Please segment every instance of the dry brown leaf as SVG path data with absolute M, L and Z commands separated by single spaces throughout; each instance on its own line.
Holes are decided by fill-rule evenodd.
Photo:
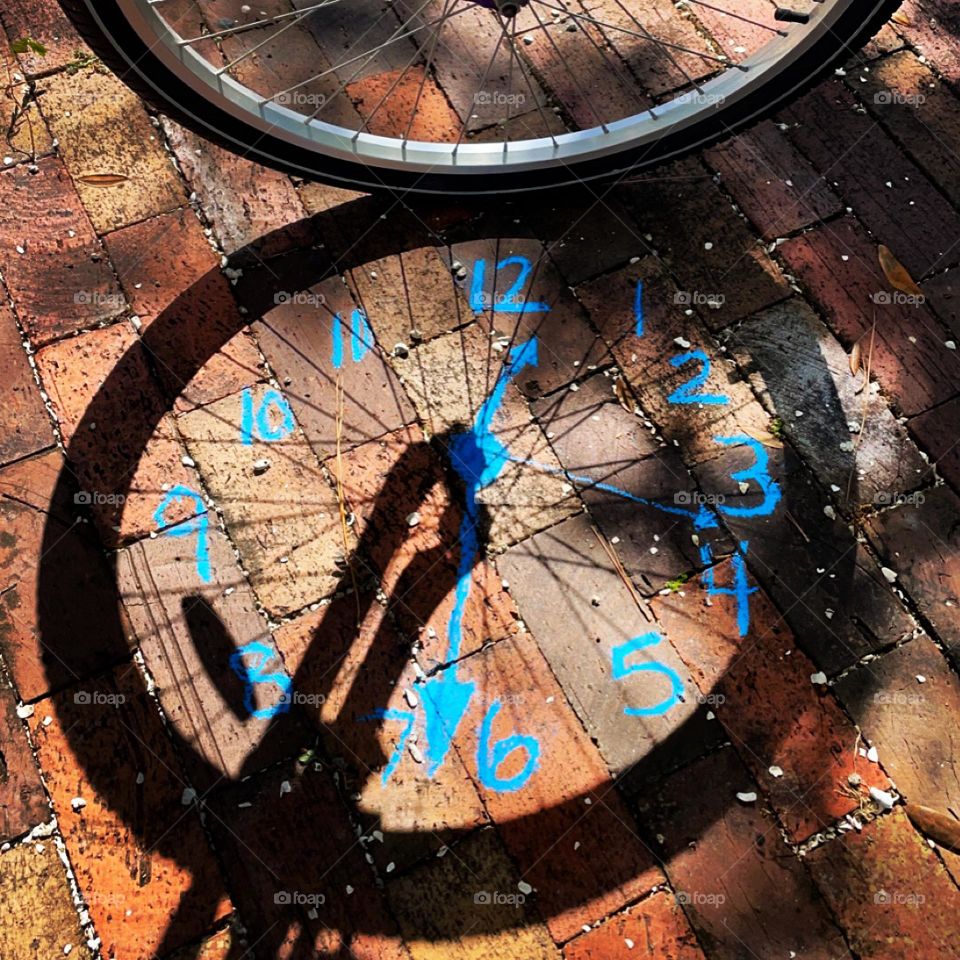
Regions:
M 891 15 L 891 20 L 896 23 L 903 26 L 911 26 L 912 24 L 910 19 L 903 11 L 899 10 Z
M 882 269 L 889 283 L 896 289 L 906 294 L 923 297 L 923 293 L 904 266 L 897 260 L 886 246 L 882 244 L 878 248 L 878 258 Z
M 82 175 L 75 178 L 80 182 L 90 185 L 101 186 L 109 186 L 118 184 L 130 180 L 127 176 L 115 173 L 95 173 L 93 174 Z
M 854 377 L 857 375 L 861 367 L 861 354 L 862 352 L 860 342 L 858 341 L 854 343 L 854 344 L 849 357 L 849 365 L 851 373 Z
M 614 381 L 614 392 L 622 408 L 629 413 L 635 413 L 635 405 L 627 390 L 623 380 L 619 378 Z
M 915 827 L 923 834 L 937 843 L 956 852 L 960 852 L 960 822 L 948 815 L 927 807 L 913 803 L 907 803 L 906 808 L 907 815 Z

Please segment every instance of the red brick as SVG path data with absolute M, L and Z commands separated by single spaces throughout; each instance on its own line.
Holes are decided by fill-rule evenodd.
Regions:
M 328 10 L 308 18 L 292 27 L 287 22 L 283 31 L 272 25 L 223 37 L 218 44 L 219 50 L 211 50 L 204 55 L 215 64 L 231 62 L 230 75 L 250 89 L 265 97 L 274 97 L 278 92 L 293 89 L 303 100 L 291 98 L 283 105 L 306 116 L 319 107 L 318 117 L 327 122 L 355 129 L 359 123 L 357 111 L 341 85 L 362 63 L 355 62 L 341 72 L 342 76 L 329 72 L 332 62 L 324 53 L 324 40 L 336 30 L 337 10 Z M 239 17 L 232 0 L 215 0 L 203 3 L 201 8 L 208 27 L 196 33 L 216 32 L 222 29 L 221 20 L 235 21 L 241 19 L 251 22 L 262 18 L 260 9 L 271 15 L 289 12 L 289 8 L 275 1 Z M 340 61 L 357 52 L 352 49 L 341 54 Z
M 648 958 L 652 960 L 702 960 L 704 955 L 683 912 L 669 893 L 657 893 L 641 903 L 622 912 L 596 928 L 578 937 L 566 945 L 563 952 L 565 960 L 607 960 L 611 957 L 623 955 L 623 949 L 636 950 L 630 957 Z
M 730 203 L 697 161 L 688 160 L 665 167 L 656 177 L 626 187 L 623 197 L 643 232 L 653 236 L 652 244 L 659 252 L 682 290 L 704 294 L 722 294 L 725 299 L 720 309 L 706 311 L 705 318 L 711 328 L 718 329 L 773 303 L 788 295 L 789 289 L 779 270 L 742 220 L 732 213 Z
M 6 94 L 0 105 L 0 122 L 5 133 L 4 142 L 4 165 L 28 161 L 34 162 L 40 157 L 53 153 L 53 141 L 28 83 L 24 81 L 16 58 L 6 43 L 0 40 L 0 66 L 10 85 L 6 89 Z
M 83 684 L 38 704 L 30 725 L 72 866 L 106 956 L 147 960 L 163 942 L 167 950 L 196 940 L 218 918 L 229 912 L 230 905 L 195 811 L 186 809 L 181 801 L 186 784 L 179 775 L 177 761 L 155 705 L 134 665 L 127 665 L 90 683 Z M 75 810 L 74 798 L 84 799 L 85 805 Z
M 548 254 L 569 285 L 577 284 L 625 264 L 634 257 L 649 254 L 653 247 L 641 235 L 641 229 L 619 202 L 608 203 L 603 197 L 597 198 L 591 193 L 585 198 L 576 194 L 565 196 L 563 202 L 548 200 L 546 194 L 539 204 L 534 223 L 539 237 L 544 241 Z
M 278 615 L 290 613 L 333 593 L 340 580 L 344 553 L 352 548 L 352 535 L 347 531 L 348 544 L 344 544 L 337 498 L 310 449 L 296 430 L 271 443 L 257 437 L 248 445 L 241 440 L 242 396 L 235 394 L 180 417 L 179 424 L 187 446 L 224 518 L 254 588 L 267 610 Z M 251 388 L 253 410 L 259 411 L 267 388 L 259 385 Z M 283 416 L 275 404 L 267 410 L 273 429 L 278 429 Z M 260 460 L 270 461 L 266 471 L 255 467 Z
M 960 596 L 957 589 L 960 575 L 960 555 L 956 546 L 960 540 L 960 499 L 946 486 L 915 494 L 899 507 L 879 513 L 867 523 L 866 532 L 882 560 L 897 576 L 896 585 L 906 591 L 944 644 L 955 662 L 960 663 Z
M 340 416 L 339 444 L 342 451 L 397 429 L 415 419 L 413 408 L 396 376 L 375 343 L 358 363 L 352 358 L 352 316 L 357 307 L 343 281 L 337 276 L 302 291 L 293 287 L 297 278 L 283 274 L 274 280 L 279 301 L 253 328 L 272 369 L 281 380 L 298 420 L 317 456 L 324 460 L 336 453 L 338 441 L 337 421 Z M 332 357 L 335 318 L 339 319 L 343 355 L 341 368 L 335 366 Z M 342 397 L 342 409 L 338 409 L 338 386 Z M 290 290 L 284 288 L 285 282 L 292 281 Z
M 960 198 L 960 163 L 950 145 L 960 139 L 960 102 L 951 90 L 939 81 L 935 74 L 909 50 L 873 62 L 868 69 L 860 69 L 846 79 L 855 94 L 859 94 L 873 114 L 879 117 L 930 178 L 946 193 L 955 206 Z
M 856 209 L 858 216 L 871 232 L 881 239 L 915 276 L 920 277 L 955 263 L 959 256 L 945 239 L 960 232 L 960 216 L 943 202 L 942 196 L 921 171 L 875 121 L 853 109 L 856 104 L 849 90 L 838 81 L 820 86 L 786 111 L 786 117 L 793 122 L 789 135 L 823 175 L 828 176 L 848 205 Z
M 502 36 L 501 23 L 486 10 L 478 8 L 462 11 L 444 24 L 442 40 L 433 53 L 432 69 L 446 97 L 470 133 L 484 129 L 505 119 L 507 114 L 506 105 L 497 101 L 493 94 L 522 93 L 526 99 L 514 108 L 517 113 L 523 112 L 530 131 L 528 136 L 545 136 L 553 121 L 543 121 L 535 108 L 539 103 L 549 116 L 548 95 L 528 66 L 511 54 L 506 43 L 498 44 Z M 424 6 L 412 0 L 401 0 L 394 9 L 399 18 L 413 17 L 415 22 L 438 18 L 443 10 L 442 0 L 433 0 Z M 397 43 L 388 49 L 398 61 L 385 66 L 376 61 L 368 68 L 371 73 L 404 67 L 409 57 Z M 490 94 L 485 103 L 475 99 L 480 81 L 484 78 L 484 92 Z M 456 123 L 451 139 L 454 143 L 459 133 L 460 123 Z M 385 23 L 379 30 L 388 30 Z
M 304 228 L 296 225 L 305 217 L 305 211 L 289 178 L 227 151 L 200 138 L 169 120 L 164 120 L 164 128 L 185 176 L 198 196 L 200 207 L 227 255 L 243 254 L 243 258 L 273 256 L 306 240 L 307 234 Z
M 188 777 L 201 791 L 210 788 L 225 778 L 236 780 L 297 751 L 305 736 L 287 712 L 263 719 L 252 714 L 256 710 L 269 710 L 279 702 L 284 690 L 274 684 L 254 684 L 248 695 L 243 681 L 236 673 L 230 660 L 249 643 L 271 644 L 265 619 L 257 610 L 252 590 L 243 578 L 229 543 L 214 524 L 205 534 L 210 566 L 210 582 L 200 580 L 195 557 L 197 534 L 187 537 L 164 535 L 141 541 L 120 552 L 116 559 L 117 580 L 136 640 L 156 686 L 156 695 L 181 745 Z M 261 663 L 262 672 L 282 671 L 279 653 Z
M 802 863 L 783 842 L 776 821 L 764 803 L 745 803 L 737 800 L 737 792 L 756 792 L 756 786 L 731 749 L 725 749 L 678 772 L 640 803 L 640 815 L 662 839 L 662 854 L 669 880 L 696 934 L 715 960 L 740 960 L 745 954 L 766 957 L 790 955 L 834 960 L 851 956 Z
M 864 358 L 868 355 L 873 317 L 877 320 L 871 372 L 889 398 L 907 415 L 918 413 L 954 395 L 960 371 L 960 354 L 944 346 L 950 336 L 924 305 L 878 304 L 873 299 L 879 293 L 893 293 L 879 266 L 876 246 L 851 217 L 820 226 L 779 246 L 779 251 L 800 283 L 804 285 L 845 348 L 849 349 L 859 340 Z
M 354 527 L 361 539 L 357 556 L 371 560 L 403 634 L 417 641 L 417 656 L 426 671 L 445 661 L 447 627 L 454 607 L 459 553 L 457 547 L 463 508 L 453 502 L 440 458 L 422 439 L 418 429 L 400 431 L 357 448 L 342 457 L 342 480 L 345 497 L 356 519 Z M 470 592 L 462 610 L 462 656 L 517 632 L 520 616 L 490 561 L 478 557 L 472 569 Z M 336 479 L 340 475 L 335 457 L 326 462 L 327 471 Z M 416 512 L 420 521 L 412 527 L 407 519 Z
M 957 284 L 960 279 L 960 270 L 949 270 L 930 278 L 924 282 L 924 292 L 927 302 L 944 325 L 956 339 L 960 339 L 960 310 L 957 302 L 960 297 L 960 289 Z
M 505 464 L 495 480 L 479 492 L 477 499 L 488 513 L 487 543 L 497 551 L 580 510 L 580 504 L 572 494 L 572 487 L 556 474 L 559 466 L 541 430 L 530 421 L 529 409 L 512 383 L 507 385 L 503 402 L 492 418 L 490 430 L 517 461 Z M 481 407 L 496 383 L 507 352 L 494 350 L 487 335 L 476 324 L 417 347 L 407 358 L 393 361 L 423 422 L 441 449 L 452 435 L 472 426 Z M 540 469 L 530 467 L 526 461 L 539 463 Z
M 464 761 L 453 750 L 431 778 L 423 761 L 414 757 L 410 743 L 423 754 L 427 753 L 423 712 L 419 707 L 424 695 L 406 649 L 385 613 L 369 593 L 358 598 L 350 594 L 282 626 L 275 636 L 294 681 L 294 696 L 313 699 L 305 709 L 319 724 L 325 752 L 336 760 L 347 791 L 354 795 L 358 817 L 367 832 L 382 830 L 382 838 L 370 843 L 368 853 L 382 872 L 391 862 L 400 871 L 488 820 Z M 397 721 L 369 719 L 381 707 L 415 714 L 416 720 L 406 749 L 386 780 L 382 777 L 398 743 L 402 727 Z M 356 627 L 359 604 L 361 627 Z
M 221 274 L 218 260 L 192 210 L 186 209 L 154 218 L 105 236 L 105 243 L 133 310 L 141 320 L 141 332 L 166 396 L 180 411 L 220 399 L 265 374 L 257 345 L 238 309 L 226 278 Z M 159 316 L 163 321 L 153 326 Z
M 532 637 L 526 635 L 505 641 L 461 662 L 458 679 L 477 684 L 473 702 L 460 725 L 454 744 L 471 769 L 476 771 L 480 756 L 488 757 L 495 742 L 516 734 L 535 738 L 540 748 L 537 768 L 518 790 L 502 792 L 481 782 L 481 795 L 509 855 L 535 891 L 538 908 L 556 942 L 568 941 L 585 924 L 594 923 L 632 901 L 664 879 L 639 836 L 631 814 L 612 781 L 597 747 L 591 742 Z M 522 748 L 510 754 L 494 773 L 505 780 L 521 772 L 530 755 Z M 487 712 L 497 700 L 502 703 L 485 744 L 479 735 Z
M 609 25 L 601 30 L 608 42 L 636 75 L 642 88 L 650 94 L 656 96 L 683 87 L 713 71 L 713 62 L 695 54 L 700 51 L 710 53 L 711 49 L 692 19 L 683 15 L 669 0 L 644 0 L 642 19 L 651 33 L 661 40 L 674 45 L 668 57 L 655 46 L 652 39 L 637 35 L 638 15 L 628 7 L 613 0 L 601 0 L 589 8 L 589 15 Z M 599 84 L 603 82 L 602 75 L 592 82 Z
M 0 356 L 6 379 L 0 391 L 0 464 L 18 459 L 50 445 L 53 440 L 52 428 L 21 341 L 21 334 L 9 309 L 4 304 L 0 309 Z
M 33 344 L 40 344 L 123 313 L 126 305 L 68 173 L 59 159 L 50 158 L 39 161 L 36 175 L 19 166 L 0 174 L 0 243 L 4 247 L 3 268 L 4 279 L 15 301 L 18 315 Z
M 76 484 L 69 476 L 61 452 L 54 450 L 44 455 L 0 470 L 0 648 L 20 697 L 29 701 L 125 658 L 128 654 L 124 622 L 116 616 L 118 598 L 111 572 L 87 523 L 77 523 Z M 77 642 L 78 632 L 85 640 Z
M 154 514 L 166 491 L 180 484 L 196 490 L 196 473 L 181 462 L 185 455 L 170 416 L 164 414 L 160 394 L 150 374 L 143 347 L 132 328 L 124 322 L 45 347 L 36 356 L 37 366 L 82 489 L 104 499 L 90 507 L 103 539 L 109 544 L 145 535 L 157 527 Z M 169 508 L 164 516 L 168 524 L 191 516 L 188 504 Z M 126 499 L 109 503 L 111 496 Z
M 225 928 L 207 937 L 198 945 L 186 947 L 172 955 L 169 960 L 242 960 L 247 951 L 235 926 L 232 923 Z
M 767 121 L 706 152 L 705 158 L 708 164 L 722 175 L 722 184 L 765 239 L 772 241 L 841 211 L 840 201 L 825 182 L 796 150 L 773 122 Z
M 867 960 L 899 956 L 947 956 L 960 951 L 960 936 L 955 921 L 958 905 L 958 892 L 934 854 L 913 830 L 902 811 L 894 810 L 890 815 L 881 817 L 859 832 L 851 831 L 811 852 L 806 859 L 817 883 L 835 916 L 843 926 L 850 945 L 857 957 Z
M 0 752 L 0 839 L 7 841 L 19 836 L 49 819 L 50 811 L 43 785 L 26 736 L 23 723 L 17 714 L 17 701 L 13 690 L 5 684 L 0 688 L 0 721 L 3 731 L 3 746 Z
M 873 785 L 885 790 L 890 786 L 879 770 L 857 756 L 859 735 L 830 692 L 812 684 L 810 678 L 817 671 L 813 663 L 797 648 L 795 638 L 765 594 L 756 592 L 750 599 L 750 629 L 747 637 L 739 637 L 735 604 L 726 600 L 711 601 L 701 580 L 676 593 L 654 599 L 652 606 L 668 637 L 695 676 L 703 696 L 713 707 L 737 750 L 777 812 L 792 841 L 799 842 L 861 807 L 848 784 L 848 776 L 855 772 L 862 776 L 864 790 Z M 717 584 L 729 582 L 733 575 L 728 562 L 713 569 Z M 776 766 L 782 771 L 775 775 L 769 771 Z
M 727 14 L 728 8 L 717 5 L 696 10 L 696 20 L 705 27 L 712 38 L 723 47 L 727 54 L 738 62 L 747 56 L 752 54 L 773 38 L 771 29 L 782 29 L 781 25 L 774 21 L 770 7 L 764 0 L 746 0 L 737 5 L 735 11 L 739 16 L 731 16 Z M 742 50 L 738 52 L 737 47 L 745 48 L 746 52 Z
M 670 685 L 658 671 L 637 672 L 621 681 L 612 679 L 612 650 L 626 641 L 657 629 L 647 605 L 625 585 L 586 517 L 576 517 L 518 544 L 497 560 L 497 566 L 506 578 L 525 624 L 531 629 L 565 693 L 613 773 L 624 778 L 631 792 L 690 758 L 701 755 L 714 735 L 704 720 L 704 712 L 690 696 L 672 705 L 667 713 L 657 716 L 627 716 L 624 708 L 645 708 L 662 702 L 670 693 Z M 630 658 L 633 663 L 660 661 L 678 674 L 686 692 L 696 689 L 691 676 L 669 643 L 664 641 Z
M 364 129 L 372 134 L 389 137 L 408 137 L 413 140 L 456 143 L 460 132 L 460 121 L 434 79 L 424 77 L 424 67 L 416 66 L 405 69 L 388 71 L 363 78 L 346 86 L 345 91 L 355 105 L 362 119 Z
M 520 48 L 525 60 L 532 64 L 537 74 L 550 90 L 553 97 L 579 129 L 587 129 L 640 113 L 652 102 L 641 90 L 636 79 L 619 59 L 604 51 L 606 40 L 598 27 L 585 21 L 579 21 L 575 32 L 568 31 L 569 23 L 552 19 L 552 10 L 539 10 L 528 6 L 521 9 L 515 21 L 520 30 L 532 30 L 533 43 Z M 528 108 L 529 92 L 516 78 L 513 93 L 526 97 L 519 106 L 512 107 L 515 114 Z M 520 132 L 512 125 L 510 133 L 511 139 L 519 139 Z
M 317 765 L 285 764 L 216 795 L 209 805 L 209 825 L 220 853 L 231 865 L 231 878 L 253 956 L 259 960 L 306 955 L 348 955 L 359 960 L 402 960 L 407 956 L 363 855 L 363 851 L 328 772 Z M 313 896 L 324 900 L 311 909 L 302 899 Z
M 960 447 L 955 440 L 960 434 L 960 398 L 956 398 L 915 417 L 909 421 L 909 429 L 917 444 L 930 458 L 935 465 L 938 473 L 956 489 L 960 488 Z

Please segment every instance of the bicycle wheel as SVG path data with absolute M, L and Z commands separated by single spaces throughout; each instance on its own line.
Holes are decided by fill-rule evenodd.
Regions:
M 897 0 L 798 0 L 794 10 L 763 0 L 734 5 L 731 0 L 681 0 L 679 4 L 626 0 L 418 0 L 211 0 L 60 0 L 98 54 L 128 84 L 174 118 L 207 137 L 266 165 L 363 190 L 384 187 L 453 194 L 517 192 L 624 174 L 684 154 L 769 114 L 850 54 L 876 31 L 897 5 Z

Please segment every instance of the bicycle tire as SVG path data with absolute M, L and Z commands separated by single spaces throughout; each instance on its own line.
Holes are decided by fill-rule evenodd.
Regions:
M 218 145 L 274 169 L 342 187 L 370 191 L 382 189 L 454 196 L 513 193 L 567 186 L 582 181 L 616 179 L 648 169 L 712 145 L 771 116 L 821 80 L 874 35 L 898 7 L 900 0 L 852 0 L 834 27 L 785 70 L 775 93 L 765 86 L 731 104 L 723 104 L 696 123 L 639 148 L 629 146 L 616 153 L 559 166 L 511 172 L 506 170 L 483 174 L 412 170 L 380 166 L 319 153 L 265 132 L 199 95 L 153 54 L 127 20 L 115 0 L 60 0 L 61 6 L 96 54 L 128 87 L 162 113 Z

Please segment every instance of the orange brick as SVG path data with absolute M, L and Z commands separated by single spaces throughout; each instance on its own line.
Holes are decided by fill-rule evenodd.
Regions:
M 641 903 L 618 914 L 595 929 L 578 937 L 566 945 L 563 952 L 565 960 L 607 960 L 612 957 L 648 958 L 652 960 L 702 960 L 704 955 L 682 910 L 670 893 L 657 893 Z M 633 952 L 625 955 L 624 948 Z
M 229 912 L 230 904 L 196 813 L 184 807 L 182 797 L 186 784 L 178 772 L 178 762 L 157 710 L 134 666 L 127 666 L 38 703 L 30 727 L 76 877 L 100 938 L 104 956 L 137 960 L 151 958 L 162 942 L 168 950 L 195 940 L 217 919 Z M 86 803 L 82 806 L 72 803 L 77 797 Z
M 49 819 L 49 807 L 38 769 L 33 757 L 26 735 L 23 722 L 18 716 L 16 698 L 12 689 L 4 684 L 0 689 L 0 728 L 3 732 L 3 744 L 0 763 L 0 839 L 7 841 L 19 836 Z

